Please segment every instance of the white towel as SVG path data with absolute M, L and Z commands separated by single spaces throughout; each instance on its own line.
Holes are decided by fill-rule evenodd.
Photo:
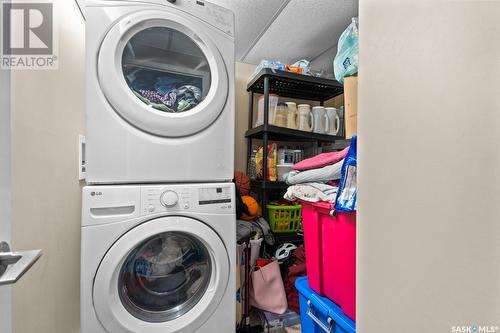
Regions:
M 286 179 L 287 184 L 292 185 L 296 184 L 311 183 L 325 183 L 331 180 L 336 180 L 341 178 L 341 170 L 344 159 L 334 164 L 330 165 L 317 169 L 308 170 L 299 172 L 300 171 L 292 171 L 287 174 Z
M 313 202 L 323 201 L 333 203 L 335 202 L 338 189 L 338 187 L 331 186 L 326 184 L 318 183 L 304 183 L 306 184 L 293 185 L 288 187 L 287 191 L 284 196 L 285 199 L 292 201 L 294 201 L 298 199 L 306 201 Z

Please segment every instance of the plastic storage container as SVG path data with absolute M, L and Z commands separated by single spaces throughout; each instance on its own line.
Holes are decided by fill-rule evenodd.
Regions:
M 275 123 L 276 109 L 278 104 L 279 96 L 275 94 L 269 94 L 269 112 L 268 121 L 271 126 Z M 258 108 L 257 119 L 254 127 L 261 126 L 264 122 L 264 96 L 260 96 L 258 100 Z
M 339 305 L 348 317 L 355 321 L 355 306 L 356 256 L 356 213 L 336 213 L 332 216 L 332 205 L 322 202 L 314 203 L 302 202 L 302 209 L 305 247 L 306 253 L 306 264 L 310 287 L 318 293 L 327 297 Z
M 259 314 L 261 318 L 261 324 L 264 329 L 264 332 L 283 332 L 282 328 L 287 327 L 293 326 L 299 324 L 300 324 L 300 315 L 289 309 L 283 314 L 276 314 L 269 312 L 261 310 Z
M 306 277 L 301 277 L 296 280 L 295 285 L 299 293 L 300 314 L 301 322 L 301 329 L 302 333 L 327 333 L 331 332 L 336 333 L 355 333 L 356 328 L 355 322 L 346 316 L 338 306 L 325 297 L 322 297 L 313 291 L 308 285 L 308 281 Z
M 302 206 L 300 205 L 283 206 L 275 205 L 267 205 L 268 216 L 268 220 L 270 225 L 271 230 L 276 233 L 285 233 L 296 232 L 299 228 L 300 224 L 302 220 L 302 216 L 301 212 Z
M 287 126 L 287 113 L 288 115 L 287 109 L 287 105 L 284 103 L 278 103 L 276 108 L 274 125 L 276 126 L 285 127 Z
M 285 181 L 285 177 L 289 172 L 293 170 L 293 164 L 278 164 L 277 167 L 277 173 L 278 181 Z

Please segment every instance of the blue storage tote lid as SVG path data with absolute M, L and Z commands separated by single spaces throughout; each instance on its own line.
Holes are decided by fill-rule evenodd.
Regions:
M 340 307 L 327 298 L 319 295 L 309 287 L 307 277 L 301 277 L 296 280 L 295 285 L 299 293 L 301 299 L 300 302 L 302 326 L 302 331 L 308 333 L 317 331 L 313 329 L 308 329 L 308 323 L 303 322 L 305 317 L 306 321 L 310 319 L 325 331 L 328 326 L 328 324 L 325 319 L 330 317 L 333 324 L 331 332 L 355 333 L 356 329 L 355 323 L 343 313 Z

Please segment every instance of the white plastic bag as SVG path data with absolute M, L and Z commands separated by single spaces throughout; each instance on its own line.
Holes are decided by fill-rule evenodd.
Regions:
M 355 17 L 347 28 L 342 34 L 339 39 L 337 51 L 333 64 L 334 66 L 335 77 L 339 83 L 343 83 L 343 77 L 355 75 L 358 71 L 358 49 L 359 51 L 358 42 L 358 18 Z
M 273 70 L 274 71 L 284 71 L 286 66 L 282 63 L 280 61 L 270 60 L 263 59 L 256 67 L 254 71 L 254 72 L 249 79 L 251 81 L 261 70 L 265 68 L 269 68 Z

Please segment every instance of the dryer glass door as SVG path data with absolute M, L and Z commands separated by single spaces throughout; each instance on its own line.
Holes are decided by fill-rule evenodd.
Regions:
M 128 231 L 115 242 L 106 253 L 99 266 L 94 279 L 93 292 L 93 300 L 96 315 L 103 326 L 108 332 L 149 332 L 153 333 L 176 332 L 195 332 L 212 315 L 225 294 L 229 281 L 229 258 L 225 245 L 216 233 L 208 226 L 202 222 L 192 218 L 177 216 L 168 216 L 147 221 Z
M 211 82 L 210 66 L 202 50 L 190 37 L 179 31 L 168 27 L 160 27 L 156 26 L 140 31 L 133 36 L 127 43 L 123 52 L 122 61 L 123 74 L 128 85 L 135 95 L 144 103 L 155 109 L 166 112 L 175 113 L 185 112 L 192 109 L 205 98 L 210 88 Z
M 214 122 L 224 109 L 228 94 L 228 77 L 225 63 L 213 38 L 217 32 L 211 31 L 207 24 L 182 11 L 173 8 L 168 11 L 162 10 L 145 10 L 136 12 L 120 19 L 107 33 L 99 50 L 97 71 L 102 92 L 116 113 L 131 125 L 143 131 L 162 137 L 178 137 L 191 135 L 204 129 Z

